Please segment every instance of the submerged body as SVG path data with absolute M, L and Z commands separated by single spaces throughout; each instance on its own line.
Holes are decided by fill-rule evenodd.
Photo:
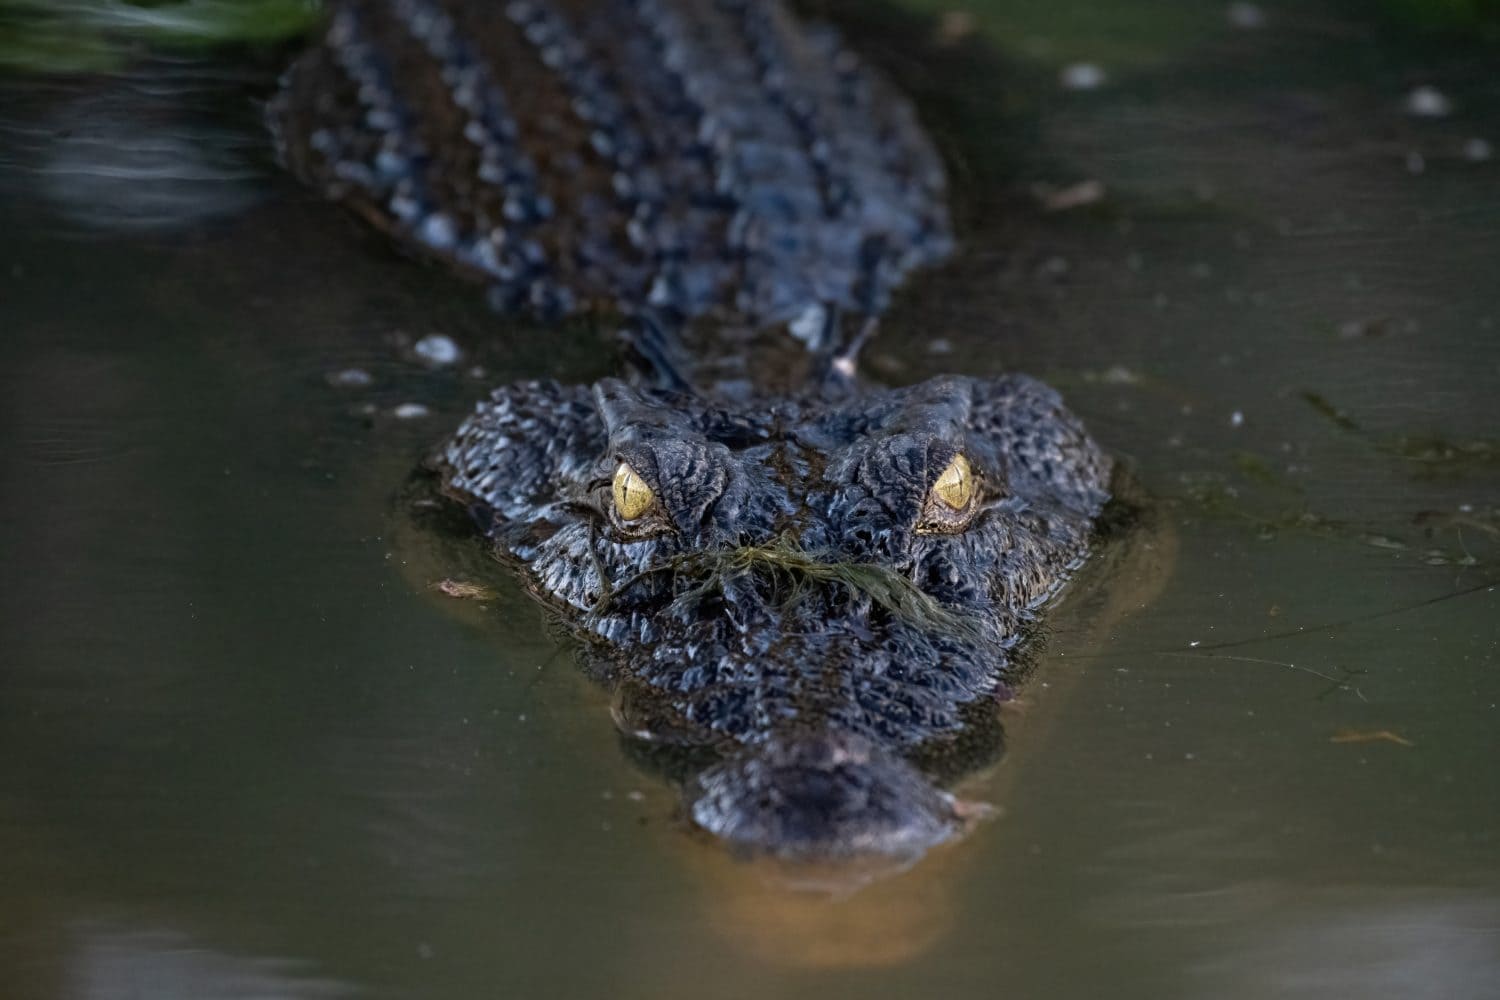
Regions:
M 295 66 L 272 115 L 289 162 L 299 173 L 394 233 L 485 278 L 500 305 L 551 314 L 589 308 L 619 314 L 638 373 L 585 388 L 530 381 L 496 390 L 440 453 L 442 483 L 583 641 L 596 672 L 616 693 L 616 722 L 634 739 L 693 749 L 687 811 L 695 824 L 744 850 L 798 860 L 874 856 L 909 860 L 965 828 L 966 810 L 919 766 L 934 751 L 959 742 L 1006 694 L 1017 651 L 1041 606 L 1088 554 L 1095 518 L 1108 498 L 1110 464 L 1053 391 L 1027 377 L 936 379 L 900 390 L 870 386 L 853 373 L 861 334 L 908 272 L 950 252 L 941 165 L 908 106 L 825 30 L 800 26 L 776 3 L 741 0 L 516 0 L 367 0 L 337 6 L 325 41 Z M 752 353 L 774 338 L 801 340 L 810 360 L 798 377 Z
M 292 167 L 379 224 L 487 280 L 497 305 L 551 314 L 593 306 L 681 317 L 732 316 L 757 327 L 806 318 L 810 307 L 878 310 L 901 276 L 951 250 L 941 165 L 907 104 L 861 65 L 830 30 L 811 31 L 793 21 L 779 4 L 750 0 L 342 0 L 334 5 L 325 41 L 294 65 L 272 118 Z

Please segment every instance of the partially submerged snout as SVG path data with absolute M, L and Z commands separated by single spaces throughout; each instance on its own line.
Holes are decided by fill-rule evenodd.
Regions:
M 872 859 L 900 864 L 915 863 L 929 848 L 960 835 L 976 815 L 976 808 L 937 788 L 912 764 L 861 737 L 842 733 L 777 736 L 703 772 L 688 788 L 690 814 L 694 823 L 743 854 L 793 862 L 836 862 Z
M 1109 463 L 1052 391 L 1021 376 L 990 380 L 942 378 L 899 390 L 861 392 L 844 401 L 695 398 L 606 379 L 591 391 L 528 383 L 500 391 L 473 416 L 444 454 L 446 491 L 468 503 L 501 550 L 527 566 L 534 590 L 587 640 L 589 667 L 616 690 L 616 718 L 628 736 L 669 747 L 692 748 L 691 764 L 722 754 L 687 782 L 685 796 L 691 821 L 738 854 L 797 864 L 796 879 L 823 861 L 863 870 L 900 868 L 966 831 L 977 811 L 939 789 L 911 758 L 944 750 L 944 767 L 957 763 L 1010 685 L 1013 654 L 1040 608 L 1088 552 L 1095 516 L 1106 499 Z

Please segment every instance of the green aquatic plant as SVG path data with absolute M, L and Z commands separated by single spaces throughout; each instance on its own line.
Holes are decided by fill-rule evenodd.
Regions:
M 1500 463 L 1500 442 L 1490 439 L 1452 439 L 1433 434 L 1399 436 L 1381 444 L 1382 450 L 1395 457 L 1433 467 L 1463 467 L 1488 465 Z
M 1283 491 L 1301 493 L 1301 488 L 1292 483 L 1263 456 L 1247 450 L 1236 450 L 1231 455 L 1231 459 L 1237 471 L 1248 480 L 1261 485 L 1275 488 Z
M 321 17 L 322 5 L 314 0 L 73 0 L 0 0 L 0 69 L 16 72 L 105 72 L 125 67 L 141 45 L 177 50 L 201 49 L 228 44 L 267 43 L 294 37 L 308 30 Z
M 1363 435 L 1363 429 L 1344 411 L 1336 406 L 1321 394 L 1310 390 L 1306 390 L 1300 393 L 1301 398 L 1317 413 L 1337 428 L 1344 431 Z
M 974 639 L 981 631 L 981 624 L 976 618 L 946 607 L 925 592 L 907 576 L 888 566 L 832 560 L 800 549 L 785 535 L 772 545 L 745 547 L 726 551 L 696 554 L 690 558 L 711 563 L 712 576 L 722 578 L 752 573 L 768 577 L 777 584 L 785 600 L 798 600 L 808 584 L 838 584 L 852 594 L 866 597 L 898 619 L 920 630 Z
M 1304 390 L 1299 396 L 1317 413 L 1339 430 L 1360 439 L 1381 454 L 1407 462 L 1427 472 L 1452 471 L 1459 472 L 1500 463 L 1500 441 L 1488 438 L 1453 438 L 1434 433 L 1406 434 L 1384 437 L 1373 434 L 1321 394 Z
M 922 631 L 972 641 L 984 636 L 984 624 L 977 616 L 944 606 L 901 572 L 882 565 L 841 561 L 799 548 L 792 538 L 784 535 L 771 544 L 686 553 L 641 573 L 641 577 L 665 572 L 702 581 L 678 596 L 681 601 L 697 602 L 710 598 L 730 581 L 752 575 L 769 585 L 774 600 L 787 607 L 796 603 L 815 585 L 832 585 L 844 588 L 851 596 L 865 597 L 900 621 Z M 612 595 L 604 594 L 594 612 L 601 615 L 609 607 Z
M 1470 541 L 1500 542 L 1500 515 L 1495 511 L 1420 511 L 1413 515 L 1409 524 L 1360 525 L 1328 516 L 1302 505 L 1264 508 L 1247 499 L 1241 491 L 1220 476 L 1205 475 L 1188 478 L 1186 492 L 1162 499 L 1187 516 L 1241 524 L 1258 539 L 1268 541 L 1289 534 L 1337 541 L 1382 550 L 1404 560 L 1416 560 L 1426 565 L 1495 568 L 1500 556 L 1475 546 Z M 1248 481 L 1259 483 L 1258 476 L 1241 471 Z

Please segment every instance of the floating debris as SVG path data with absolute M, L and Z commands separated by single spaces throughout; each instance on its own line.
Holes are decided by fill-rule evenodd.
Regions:
M 1098 89 L 1106 83 L 1108 77 L 1102 67 L 1092 63 L 1076 63 L 1066 66 L 1060 73 L 1060 83 L 1065 90 L 1084 91 Z
M 1421 175 L 1425 170 L 1426 164 L 1426 160 L 1423 154 L 1415 149 L 1407 153 L 1404 161 L 1407 171 L 1414 175 Z
M 1415 88 L 1406 96 L 1403 106 L 1407 114 L 1417 117 L 1440 118 L 1449 116 L 1453 110 L 1451 100 L 1438 89 L 1429 85 L 1423 85 Z
M 1232 461 L 1239 472 L 1246 478 L 1266 485 L 1286 488 L 1290 488 L 1280 473 L 1278 473 L 1266 459 L 1252 452 L 1246 451 L 1235 451 L 1232 456 Z
M 1405 747 L 1414 747 L 1415 743 L 1390 730 L 1358 730 L 1345 728 L 1338 730 L 1329 738 L 1329 742 L 1339 744 L 1359 744 L 1377 742 L 1389 742 Z
M 497 595 L 495 590 L 484 585 L 450 578 L 446 578 L 431 585 L 432 589 L 451 598 L 482 601 L 493 600 Z
M 1231 27 L 1242 30 L 1256 30 L 1264 27 L 1266 23 L 1266 16 L 1264 11 L 1258 4 L 1247 2 L 1233 2 L 1226 7 L 1226 19 Z
M 1066 275 L 1071 269 L 1071 265 L 1067 258 L 1060 256 L 1052 256 L 1040 264 L 1037 270 L 1040 275 L 1055 278 L 1060 278 Z
M 973 36 L 978 28 L 977 18 L 971 12 L 964 10 L 948 10 L 941 15 L 935 34 L 936 41 L 939 45 L 948 46 L 956 45 Z
M 1083 381 L 1091 383 L 1097 383 L 1113 385 L 1140 385 L 1143 381 L 1143 377 L 1138 373 L 1122 365 L 1116 365 L 1102 371 L 1086 371 L 1082 373 Z
M 1322 395 L 1311 391 L 1302 391 L 1299 396 L 1307 403 L 1320 415 L 1342 430 L 1356 433 L 1361 432 L 1360 426 L 1344 411 L 1337 407 Z
M 423 404 L 414 402 L 408 402 L 397 405 L 390 413 L 398 420 L 414 420 L 424 418 L 430 415 L 430 408 Z
M 1412 520 L 1412 524 L 1424 527 L 1426 535 L 1430 538 L 1435 530 L 1452 530 L 1473 529 L 1492 538 L 1500 539 L 1500 511 L 1475 512 L 1471 505 L 1460 505 L 1456 514 L 1443 511 L 1429 510 L 1418 511 Z
M 325 378 L 328 384 L 336 388 L 350 389 L 367 388 L 373 384 L 374 378 L 367 370 L 354 367 L 326 373 Z
M 1449 439 L 1433 434 L 1420 435 L 1404 435 L 1379 445 L 1381 451 L 1409 461 L 1431 465 L 1458 466 L 1475 466 L 1493 464 L 1500 461 L 1500 441 L 1480 438 L 1468 439 Z
M 1463 157 L 1470 162 L 1487 162 L 1493 157 L 1493 146 L 1486 140 L 1479 137 L 1474 137 L 1467 140 L 1463 147 Z
M 433 367 L 445 367 L 458 363 L 462 356 L 462 351 L 453 339 L 443 334 L 433 333 L 423 337 L 414 344 L 412 349 L 415 355 L 425 363 Z
M 1031 189 L 1033 195 L 1044 209 L 1050 212 L 1070 210 L 1099 203 L 1104 199 L 1106 192 L 1105 184 L 1096 179 L 1089 179 L 1059 188 L 1046 184 L 1034 184 Z
M 1340 339 L 1349 340 L 1372 338 L 1383 336 L 1390 332 L 1393 322 L 1392 318 L 1388 316 L 1377 316 L 1366 318 L 1349 320 L 1339 325 L 1337 331 Z

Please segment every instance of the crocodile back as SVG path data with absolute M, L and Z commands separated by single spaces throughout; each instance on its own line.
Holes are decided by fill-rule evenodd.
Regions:
M 343 0 L 334 5 L 325 36 L 291 68 L 270 115 L 285 158 L 299 176 L 397 236 L 486 281 L 498 306 L 555 316 L 589 308 L 682 321 L 722 314 L 759 329 L 783 323 L 810 341 L 830 312 L 876 314 L 909 271 L 944 257 L 952 249 L 941 163 L 907 101 L 846 49 L 831 28 L 803 24 L 769 0 Z

